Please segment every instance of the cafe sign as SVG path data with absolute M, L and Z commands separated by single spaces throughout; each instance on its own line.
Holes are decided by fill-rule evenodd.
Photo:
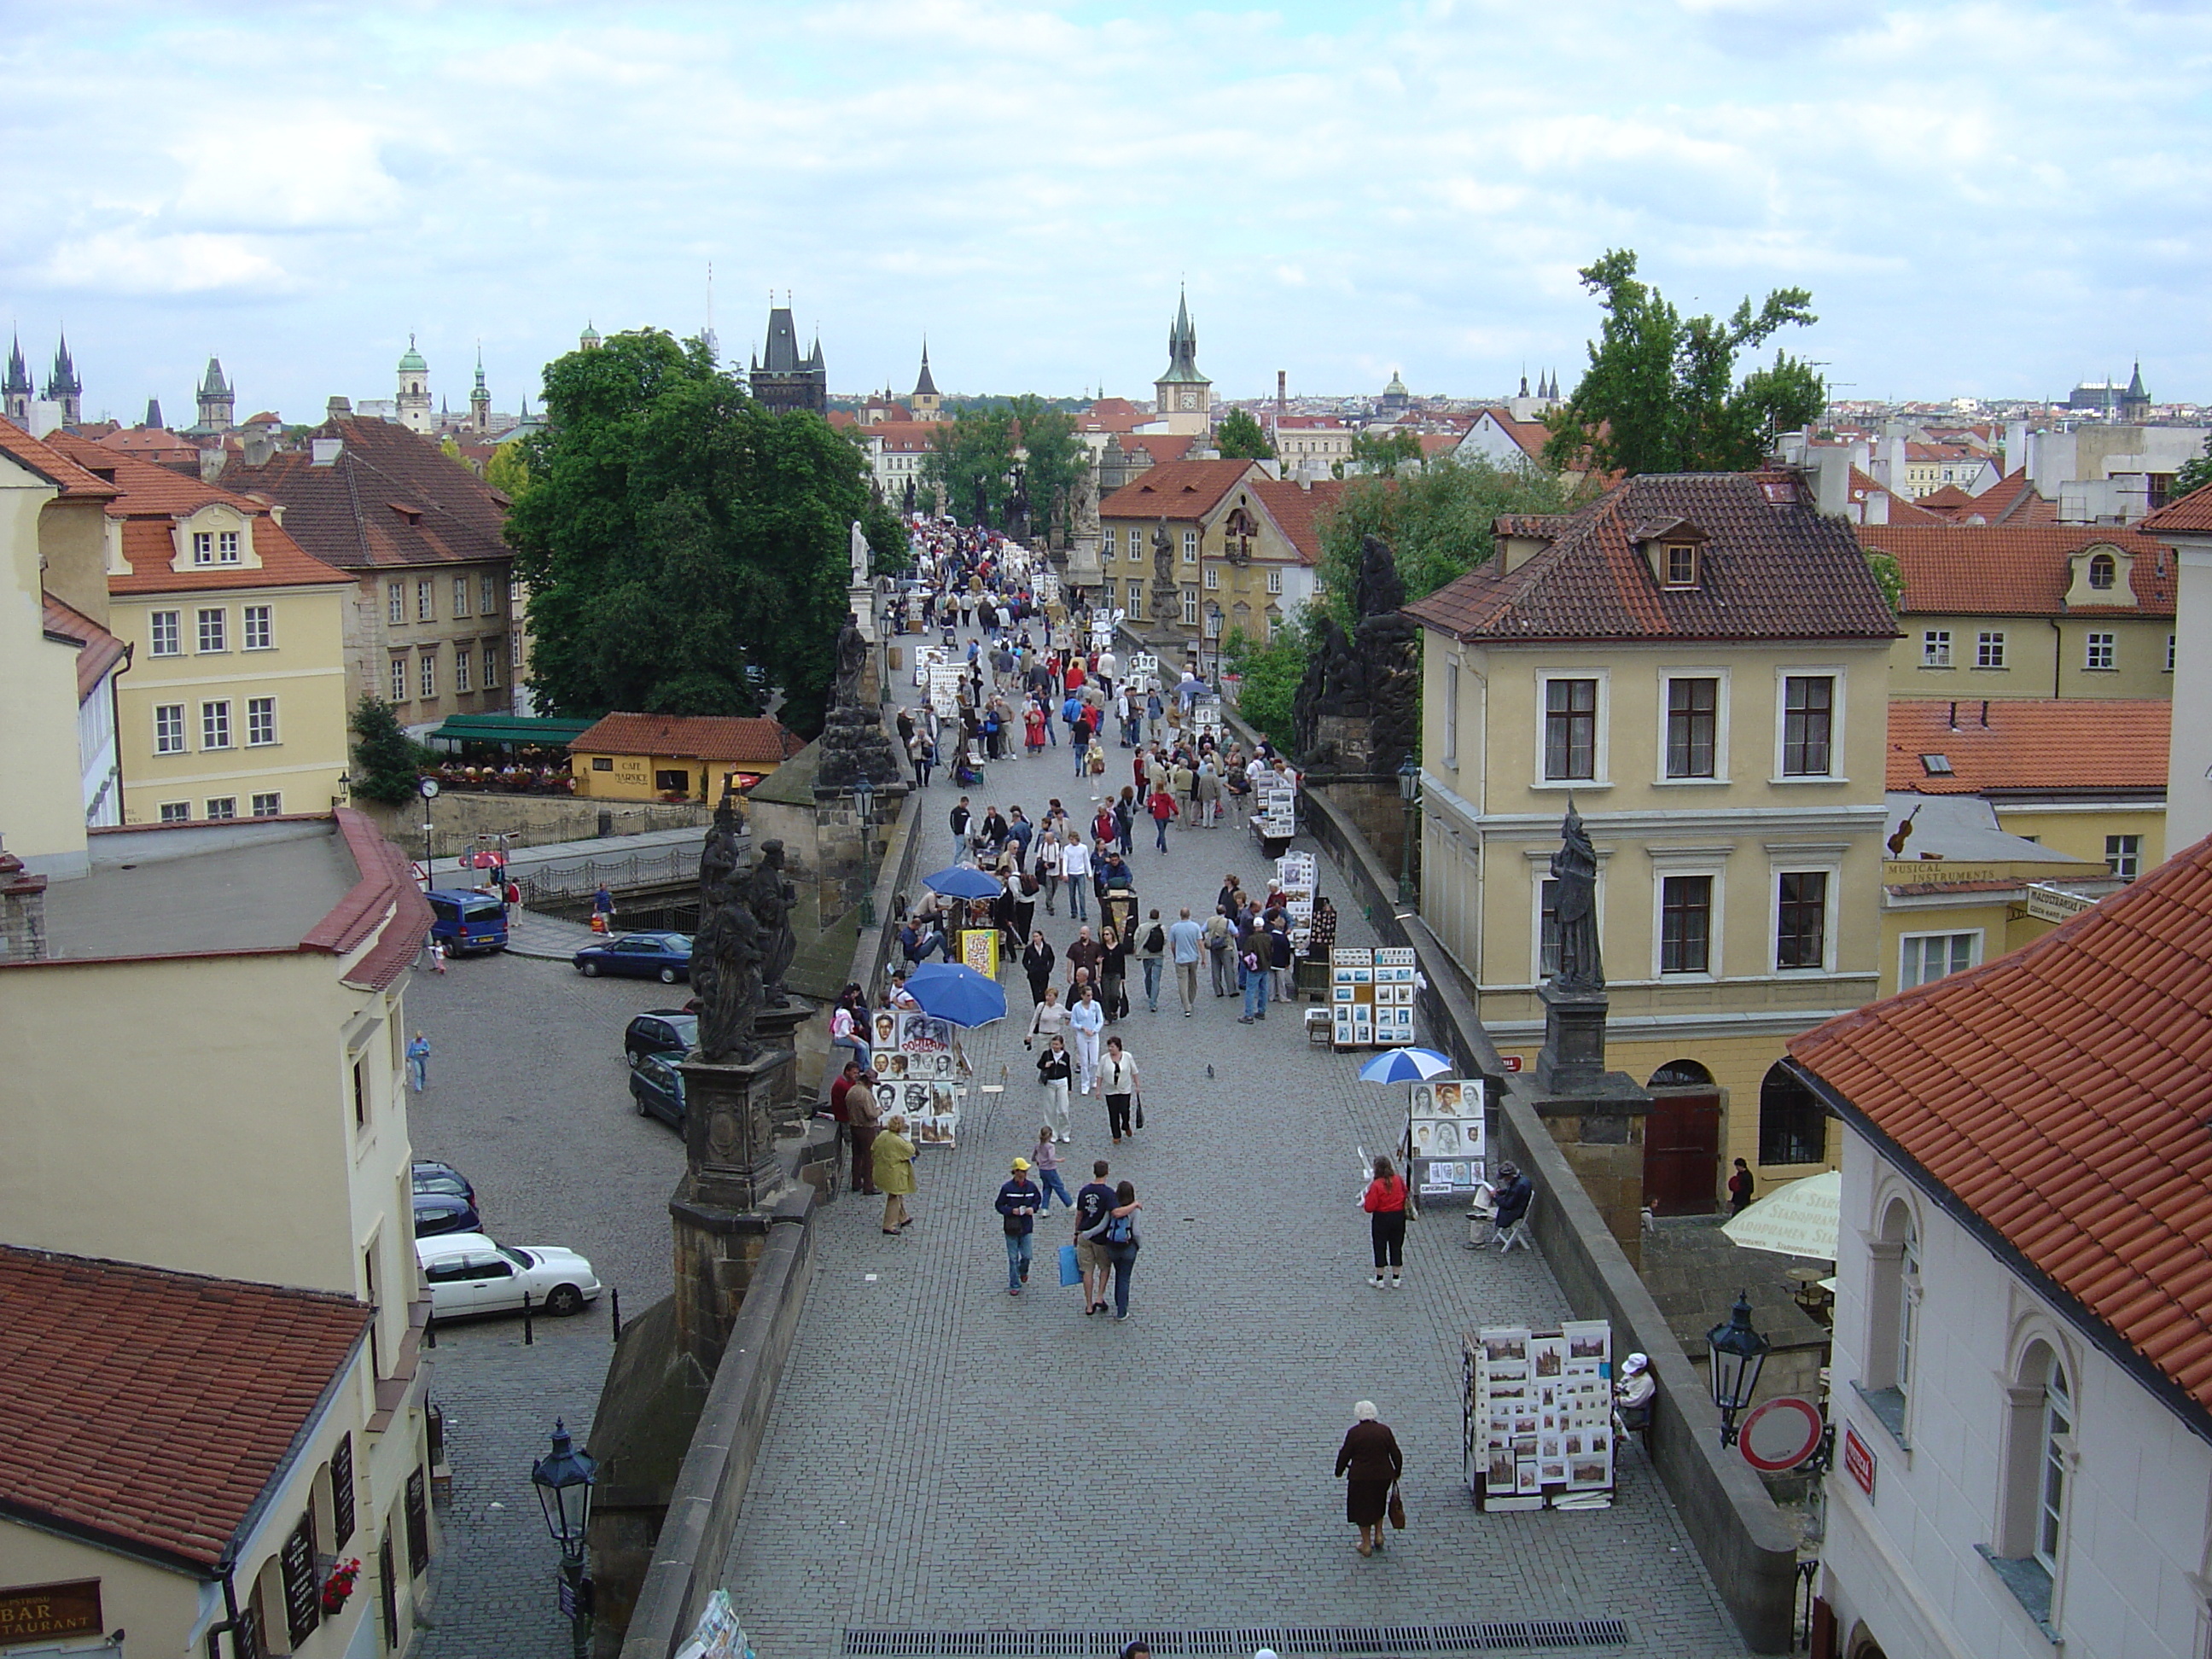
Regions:
M 2054 888 L 2031 884 L 2026 890 L 2026 910 L 2032 919 L 2062 923 L 2094 907 L 2094 900 Z
M 0 1589 L 0 1650 L 41 1640 L 105 1633 L 98 1578 Z

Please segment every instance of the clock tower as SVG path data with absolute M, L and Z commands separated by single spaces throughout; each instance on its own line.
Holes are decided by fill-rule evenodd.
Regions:
M 1170 361 L 1168 368 L 1156 381 L 1157 412 L 1166 422 L 1170 434 L 1200 435 L 1210 431 L 1211 381 L 1198 370 L 1195 362 L 1196 338 L 1185 296 L 1179 296 L 1178 311 L 1169 338 Z

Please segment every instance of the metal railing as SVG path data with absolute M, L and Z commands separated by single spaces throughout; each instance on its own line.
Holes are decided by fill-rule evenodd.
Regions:
M 526 906 L 540 909 L 592 896 L 602 884 L 616 893 L 641 887 L 697 879 L 701 854 L 698 846 L 684 845 L 659 852 L 607 859 L 594 859 L 552 871 L 530 872 L 517 878 Z

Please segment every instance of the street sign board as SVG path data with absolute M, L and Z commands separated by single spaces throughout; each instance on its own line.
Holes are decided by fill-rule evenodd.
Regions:
M 1757 1406 L 1744 1420 L 1737 1443 L 1745 1461 L 1763 1473 L 1779 1473 L 1797 1467 L 1818 1448 L 1826 1427 L 1816 1407 L 1802 1398 L 1785 1396 L 1769 1400 Z

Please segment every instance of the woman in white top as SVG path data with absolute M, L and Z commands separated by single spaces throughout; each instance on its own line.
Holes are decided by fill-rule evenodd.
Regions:
M 1036 860 L 1036 872 L 1043 885 L 1048 915 L 1056 914 L 1055 902 L 1061 881 L 1064 845 L 1058 827 L 1048 823 L 1039 834 Z
M 1101 1068 L 1100 1079 L 1108 1110 L 1112 1137 L 1115 1144 L 1133 1134 L 1131 1105 L 1141 1079 L 1133 1056 L 1127 1052 L 1119 1036 L 1108 1039 L 1106 1054 Z
M 1069 1029 L 1069 1009 L 1059 1000 L 1059 988 L 1048 986 L 1044 999 L 1035 1006 L 1031 1024 L 1024 1037 L 1024 1048 L 1030 1048 L 1036 1041 L 1062 1035 Z
M 1105 1022 L 1103 1006 L 1097 1001 L 1091 984 L 1085 981 L 1078 991 L 1076 1002 L 1067 1010 L 1067 1021 L 1073 1037 L 1078 1067 L 1079 1091 L 1087 1097 L 1094 1093 L 1100 1061 L 1100 1044 Z

